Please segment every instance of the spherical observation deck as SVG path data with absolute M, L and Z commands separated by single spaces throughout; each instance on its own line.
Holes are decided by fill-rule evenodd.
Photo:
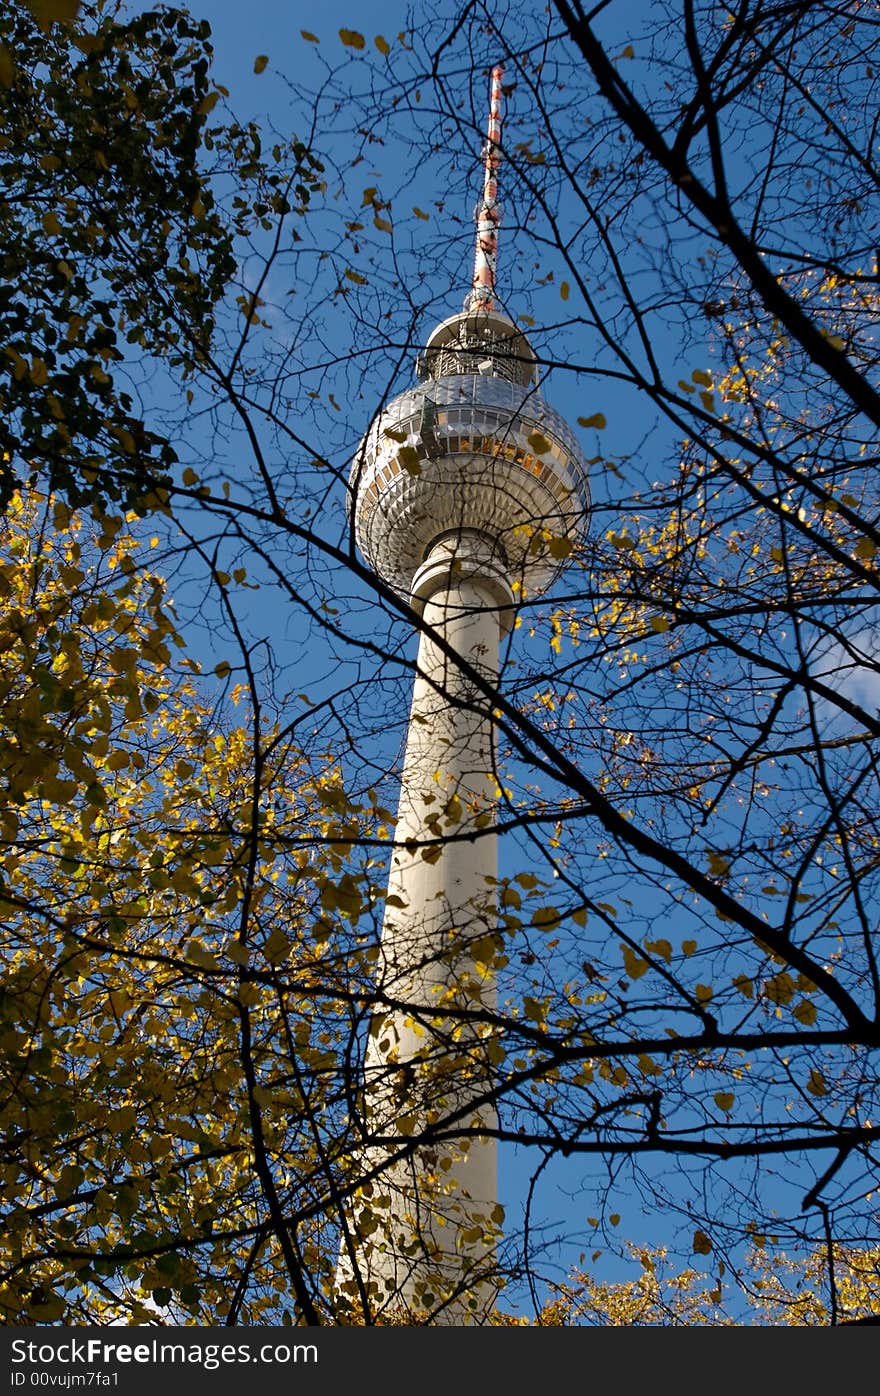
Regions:
M 506 316 L 483 310 L 450 317 L 435 329 L 417 363 L 419 383 L 387 403 L 358 447 L 349 478 L 357 544 L 368 563 L 394 588 L 408 597 L 414 575 L 438 538 L 466 528 L 488 537 L 509 578 L 531 595 L 545 590 L 564 566 L 570 549 L 585 535 L 590 502 L 586 465 L 578 442 L 563 418 L 546 403 L 538 389 L 535 356 L 525 336 Z

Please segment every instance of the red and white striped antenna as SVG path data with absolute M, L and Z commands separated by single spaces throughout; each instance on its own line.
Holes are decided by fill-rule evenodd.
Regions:
M 503 66 L 497 65 L 491 71 L 489 116 L 486 141 L 482 149 L 482 159 L 484 174 L 482 200 L 476 211 L 476 245 L 472 289 L 467 301 L 467 310 L 490 312 L 495 309 L 495 299 L 498 229 L 500 221 L 500 209 L 497 199 L 497 171 L 501 162 L 501 127 Z

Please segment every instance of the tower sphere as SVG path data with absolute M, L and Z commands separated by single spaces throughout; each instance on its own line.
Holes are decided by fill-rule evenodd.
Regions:
M 585 533 L 590 503 L 586 464 L 575 434 L 539 392 L 535 355 L 526 337 L 508 317 L 496 310 L 473 309 L 448 319 L 435 328 L 417 362 L 418 384 L 385 404 L 358 448 L 349 479 L 357 545 L 371 566 L 395 589 L 409 597 L 413 576 L 437 540 L 468 529 L 487 539 L 510 579 L 531 595 L 545 590 L 565 564 L 569 550 Z

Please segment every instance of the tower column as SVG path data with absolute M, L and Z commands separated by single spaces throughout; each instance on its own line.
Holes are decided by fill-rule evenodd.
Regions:
M 377 998 L 365 1056 L 364 1085 L 369 1168 L 380 1172 L 360 1195 L 351 1213 L 355 1253 L 341 1256 L 339 1282 L 344 1293 L 357 1300 L 352 1264 L 356 1263 L 374 1314 L 404 1321 L 429 1313 L 433 1324 L 479 1323 L 496 1300 L 495 1243 L 500 1230 L 495 1140 L 484 1135 L 496 1122 L 494 1107 L 484 1099 L 492 1081 L 488 1025 L 469 1017 L 496 1006 L 492 959 L 498 947 L 495 813 L 497 785 L 491 705 L 429 634 L 421 634 L 376 982 Z M 456 654 L 492 681 L 497 677 L 500 639 L 512 622 L 513 598 L 504 565 L 490 539 L 476 530 L 464 529 L 439 539 L 413 578 L 412 602 Z
M 500 1291 L 494 1085 L 502 1052 L 493 1024 L 496 966 L 504 963 L 497 915 L 495 810 L 497 797 L 492 706 L 473 679 L 476 670 L 495 683 L 502 636 L 513 621 L 512 577 L 533 598 L 551 585 L 586 530 L 590 498 L 584 455 L 573 432 L 542 397 L 535 354 L 523 330 L 495 303 L 503 69 L 493 70 L 472 286 L 464 311 L 434 327 L 417 362 L 418 383 L 382 405 L 359 446 L 351 466 L 349 508 L 358 548 L 369 565 L 431 623 L 421 637 L 363 1077 L 362 1106 L 355 1111 L 358 1186 L 345 1207 L 337 1285 L 340 1319 L 442 1324 L 483 1323 Z

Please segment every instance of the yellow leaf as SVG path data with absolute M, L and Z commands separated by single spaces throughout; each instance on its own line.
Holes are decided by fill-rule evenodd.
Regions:
M 390 45 L 386 39 L 381 35 L 377 35 L 374 40 L 375 47 L 383 56 L 387 56 L 390 52 Z
M 754 996 L 754 986 L 752 980 L 744 975 L 738 975 L 733 980 L 733 984 L 736 989 L 746 997 L 751 998 Z
M 692 372 L 692 377 L 693 381 L 707 388 L 711 388 L 713 384 L 711 374 L 703 370 L 697 369 Z
M 528 436 L 528 443 L 539 456 L 548 453 L 551 449 L 551 444 L 540 432 L 534 432 Z
M 582 427 L 600 430 L 604 429 L 607 425 L 607 419 L 603 413 L 599 412 L 587 417 L 578 417 L 577 420 Z
M 425 221 L 429 221 L 429 215 L 423 211 L 417 206 L 413 206 L 413 213 L 419 218 Z
M 339 36 L 343 45 L 351 47 L 357 50 L 363 50 L 365 46 L 365 41 L 363 35 L 356 31 L 343 28 L 339 30 Z
M 530 996 L 525 996 L 523 1002 L 524 1011 L 527 1018 L 538 1023 L 542 1023 L 546 1016 L 544 1006 L 542 1002 Z
M 707 855 L 710 872 L 715 876 L 721 877 L 726 876 L 730 869 L 729 859 L 726 856 L 714 850 L 710 850 Z
M 128 454 L 133 454 L 136 450 L 136 444 L 132 435 L 127 429 L 120 427 L 115 427 L 114 432 L 122 447 Z
M 376 228 L 382 231 L 390 233 L 392 232 L 392 223 L 376 214 L 373 221 Z
M 288 937 L 280 928 L 276 927 L 266 940 L 262 948 L 265 958 L 272 964 L 279 964 L 288 957 L 291 947 L 291 943 Z
M 532 890 L 538 885 L 538 878 L 532 873 L 520 873 L 514 877 L 514 881 L 525 890 Z
M 794 981 L 787 972 L 782 971 L 768 980 L 764 986 L 766 997 L 775 1004 L 784 1005 L 789 1003 L 794 995 L 795 989 Z
M 359 273 L 351 269 L 346 269 L 345 274 L 348 279 L 359 285 L 363 285 L 367 284 L 367 279 Z
M 215 666 L 214 673 L 218 678 L 223 679 L 227 677 L 231 671 L 231 666 L 228 661 L 222 661 Z
M 569 556 L 573 549 L 574 545 L 573 541 L 567 538 L 561 537 L 555 537 L 550 539 L 548 546 L 548 551 L 553 558 L 559 560 L 563 560 Z
M 726 1092 L 720 1091 L 715 1093 L 713 1098 L 719 1109 L 726 1113 L 730 1113 L 734 1105 L 735 1097 L 734 1092 Z
M 647 939 L 644 942 L 646 950 L 650 953 L 655 954 L 662 958 L 666 963 L 670 963 L 672 958 L 672 947 L 669 941 L 661 938 L 655 941 Z
M 695 988 L 695 995 L 696 999 L 699 1004 L 705 1004 L 711 1001 L 713 997 L 713 990 L 711 986 L 702 984 L 697 984 Z
M 663 616 L 653 616 L 650 621 L 650 625 L 652 630 L 657 633 L 663 633 L 669 630 L 671 623 L 670 618 Z
M 697 949 L 697 942 L 693 940 L 684 940 L 681 946 L 683 954 L 687 957 L 693 956 Z
M 562 919 L 561 914 L 555 906 L 545 906 L 537 908 L 532 914 L 531 924 L 542 929 L 552 929 L 559 925 Z
M 635 953 L 631 947 L 624 945 L 622 947 L 622 953 L 626 971 L 630 978 L 634 980 L 639 978 L 646 972 L 649 967 L 649 962 Z
M 461 800 L 457 795 L 453 795 L 448 801 L 444 812 L 448 823 L 455 825 L 460 822 L 463 816 L 463 806 Z
M 793 1014 L 794 1018 L 806 1026 L 810 1026 L 816 1021 L 817 1011 L 814 1004 L 805 999 L 800 1001 L 794 1009 Z
M 711 1253 L 712 1249 L 712 1243 L 709 1237 L 699 1229 L 695 1231 L 693 1239 L 693 1250 L 696 1254 L 707 1255 Z
M 80 7 L 80 0 L 28 0 L 29 7 L 35 18 L 42 24 L 71 21 L 76 18 Z
M 320 42 L 317 36 L 309 31 L 304 30 L 300 30 L 301 36 L 306 41 L 317 44 Z
M 810 1072 L 809 1078 L 807 1084 L 807 1091 L 818 1098 L 828 1093 L 828 1087 L 822 1072 L 817 1069 L 813 1068 Z
M 42 226 L 44 231 L 51 236 L 56 236 L 60 234 L 61 228 L 57 215 L 52 211 L 45 213 L 42 219 Z
M 399 451 L 397 458 L 402 467 L 412 476 L 418 476 L 421 472 L 421 465 L 416 447 L 410 446 L 402 446 Z
M 254 65 L 254 74 L 261 74 L 267 66 L 269 60 L 267 55 L 263 54 L 258 56 L 255 60 Z
M 855 551 L 857 557 L 865 559 L 872 559 L 878 550 L 873 540 L 867 537 L 863 537 L 856 546 Z
M 183 472 L 182 478 L 184 485 L 191 486 L 197 483 L 199 478 L 196 472 L 191 467 L 187 467 Z
M 568 281 L 562 281 L 560 284 L 560 296 L 563 301 L 568 300 L 570 293 L 570 287 Z

